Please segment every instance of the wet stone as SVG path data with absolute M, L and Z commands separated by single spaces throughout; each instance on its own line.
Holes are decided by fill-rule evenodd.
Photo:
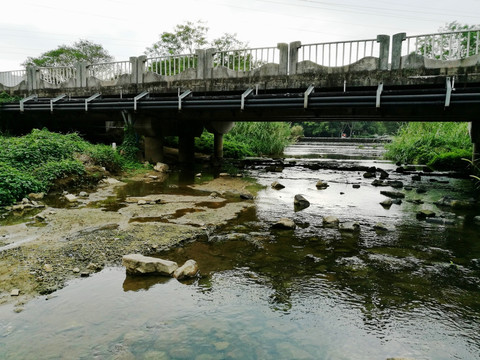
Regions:
M 280 190 L 285 188 L 286 187 L 282 184 L 276 181 L 274 181 L 271 185 L 272 188 L 276 190 Z
M 319 180 L 316 184 L 316 188 L 320 190 L 321 190 L 325 189 L 329 187 L 328 183 L 325 182 L 321 180 Z
M 337 217 L 331 216 L 327 216 L 323 218 L 323 226 L 328 227 L 334 227 L 338 226 L 339 222 L 339 220 Z
M 294 221 L 290 219 L 286 218 L 282 218 L 272 225 L 272 228 L 276 229 L 287 230 L 292 230 L 296 228 L 296 225 Z
M 427 218 L 435 217 L 436 215 L 434 211 L 424 209 L 419 211 L 416 214 L 416 218 L 420 220 L 424 220 Z
M 405 194 L 401 192 L 391 191 L 381 191 L 380 193 L 385 196 L 392 198 L 405 198 Z
M 351 232 L 356 232 L 360 231 L 360 225 L 356 222 L 344 222 L 346 223 L 341 223 L 339 226 L 340 231 Z
M 297 194 L 294 198 L 294 205 L 295 211 L 300 211 L 310 206 L 310 202 L 308 200 L 307 201 L 303 195 Z

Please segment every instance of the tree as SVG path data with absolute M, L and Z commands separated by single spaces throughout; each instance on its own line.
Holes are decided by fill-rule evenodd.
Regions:
M 81 39 L 70 46 L 66 45 L 61 45 L 56 49 L 45 52 L 38 57 L 28 57 L 27 59 L 22 65 L 26 66 L 31 65 L 35 65 L 41 67 L 72 66 L 77 62 L 81 61 L 85 61 L 92 64 L 97 63 L 113 61 L 113 57 L 102 46 L 91 41 Z
M 156 57 L 174 55 L 179 55 L 194 54 L 196 49 L 200 49 L 209 46 L 213 47 L 220 51 L 226 51 L 234 49 L 244 49 L 248 44 L 237 39 L 236 34 L 232 34 L 226 33 L 222 36 L 209 42 L 207 39 L 209 29 L 201 20 L 194 23 L 189 21 L 184 24 L 175 25 L 173 32 L 164 32 L 160 34 L 160 40 L 154 43 L 151 47 L 147 47 L 145 53 L 147 56 Z
M 426 36 L 418 39 L 416 45 L 417 49 L 417 53 L 434 59 L 445 60 L 463 58 L 474 55 L 478 52 L 477 42 L 480 34 L 480 25 L 471 25 L 461 24 L 456 21 L 453 21 L 438 29 L 438 31 L 447 34 Z

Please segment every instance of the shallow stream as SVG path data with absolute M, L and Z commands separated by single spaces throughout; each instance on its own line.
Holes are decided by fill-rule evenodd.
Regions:
M 382 148 L 378 145 L 301 143 L 287 148 L 284 170 L 280 172 L 268 172 L 261 165 L 248 169 L 249 175 L 265 186 L 255 199 L 256 206 L 223 229 L 213 232 L 207 231 L 204 239 L 163 253 L 161 257 L 182 263 L 191 257 L 198 262 L 201 274 L 199 279 L 184 282 L 160 277 L 142 278 L 127 276 L 124 268 L 107 268 L 89 278 L 72 281 L 68 286 L 47 297 L 41 297 L 28 303 L 23 312 L 15 314 L 10 306 L 0 307 L 0 359 L 385 359 L 393 357 L 419 359 L 480 359 L 480 226 L 472 218 L 479 213 L 436 206 L 434 202 L 447 195 L 462 201 L 472 196 L 474 184 L 464 179 L 454 179 L 440 174 L 425 176 L 414 182 L 411 175 L 394 173 L 395 165 L 380 159 Z M 361 171 L 320 169 L 312 165 L 326 162 L 379 167 L 388 172 L 391 180 L 400 180 L 413 190 L 400 189 L 406 195 L 401 204 L 385 208 L 379 204 L 386 198 L 380 191 L 393 189 L 374 187 Z M 360 232 L 344 232 L 321 225 L 323 216 L 337 216 L 341 222 L 356 221 L 360 226 Z M 281 217 L 292 218 L 298 226 L 295 230 L 272 230 L 271 225 Z M 440 221 L 428 222 L 415 218 L 420 209 L 432 209 Z M 301 193 L 312 205 L 301 211 L 294 211 L 293 197 Z M 315 185 L 319 179 L 329 183 L 328 189 L 318 190 Z M 269 185 L 276 180 L 286 187 L 275 191 Z M 373 229 L 379 221 L 389 230 L 380 231 Z M 140 196 L 139 187 L 131 186 L 133 195 Z

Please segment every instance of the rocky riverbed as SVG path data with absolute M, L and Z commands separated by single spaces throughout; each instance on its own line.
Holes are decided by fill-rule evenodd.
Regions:
M 167 175 L 152 172 L 122 181 L 115 179 L 103 179 L 95 190 L 87 194 L 60 194 L 69 205 L 65 207 L 46 206 L 26 217 L 26 222 L 0 227 L 0 304 L 15 302 L 15 311 L 21 311 L 24 304 L 30 299 L 40 294 L 49 294 L 63 287 L 72 278 L 85 277 L 110 265 L 120 265 L 123 255 L 131 253 L 153 255 L 170 247 L 208 235 L 213 229 L 224 224 L 254 204 L 248 187 L 252 183 L 237 177 L 224 176 L 190 186 L 196 195 L 177 193 L 150 194 L 146 196 L 117 198 L 117 194 L 128 184 L 151 184 L 164 181 Z M 117 210 L 107 209 L 105 205 L 113 201 L 117 206 Z

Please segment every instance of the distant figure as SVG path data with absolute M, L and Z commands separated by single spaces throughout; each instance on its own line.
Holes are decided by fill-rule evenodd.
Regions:
M 341 137 L 344 138 L 346 138 L 346 136 L 347 138 L 346 133 L 342 133 Z

